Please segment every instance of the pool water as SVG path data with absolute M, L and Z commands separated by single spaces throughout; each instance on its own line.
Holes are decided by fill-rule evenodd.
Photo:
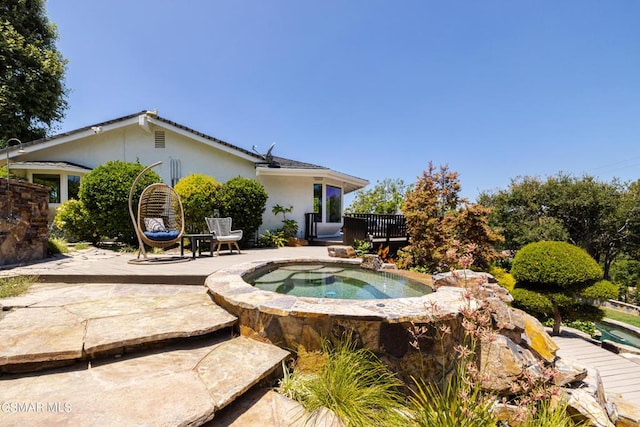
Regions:
M 334 263 L 297 263 L 293 264 L 268 265 L 243 276 L 243 280 L 259 289 L 289 295 L 301 297 L 345 299 L 380 299 L 418 297 L 431 293 L 432 289 L 423 283 L 388 272 L 375 271 L 363 269 L 358 266 L 343 265 Z
M 633 331 L 605 321 L 596 322 L 596 328 L 601 332 L 600 341 L 609 340 L 618 343 L 640 348 L 640 336 Z

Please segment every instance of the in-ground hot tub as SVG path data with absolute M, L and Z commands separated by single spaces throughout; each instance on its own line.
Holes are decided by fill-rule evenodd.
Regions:
M 299 297 L 366 300 L 367 299 L 382 299 L 416 297 L 421 297 L 432 292 L 432 288 L 419 281 L 388 271 L 375 271 L 361 268 L 357 265 L 341 263 L 332 263 L 315 261 L 283 264 L 273 263 L 263 266 L 243 275 L 243 280 L 259 289 Z
M 461 288 L 444 287 L 435 292 L 428 286 L 429 280 L 425 279 L 418 285 L 423 287 L 424 294 L 417 296 L 390 298 L 342 299 L 324 295 L 320 298 L 305 296 L 296 296 L 258 288 L 246 282 L 243 277 L 251 276 L 256 270 L 282 268 L 286 272 L 288 267 L 295 264 L 321 265 L 326 269 L 335 271 L 358 267 L 360 260 L 347 260 L 288 259 L 246 263 L 218 271 L 207 278 L 205 284 L 216 302 L 239 318 L 239 327 L 242 334 L 263 339 L 285 348 L 294 349 L 301 345 L 310 350 L 319 348 L 323 339 L 340 336 L 345 332 L 352 332 L 363 345 L 374 351 L 384 350 L 398 356 L 405 353 L 409 344 L 407 325 L 453 320 L 470 301 L 464 299 L 465 290 Z

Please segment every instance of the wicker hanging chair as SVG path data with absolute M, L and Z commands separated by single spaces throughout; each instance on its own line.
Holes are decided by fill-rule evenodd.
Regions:
M 138 262 L 149 261 L 145 248 L 145 244 L 152 247 L 159 248 L 169 247 L 179 242 L 184 232 L 184 214 L 182 204 L 178 195 L 174 189 L 163 183 L 157 183 L 147 186 L 142 192 L 138 203 L 137 216 L 133 213 L 133 196 L 138 183 L 142 176 L 150 169 L 162 163 L 158 162 L 144 169 L 134 181 L 130 191 L 129 200 L 129 209 L 132 221 L 139 241 Z M 144 259 L 140 260 L 141 253 Z M 169 260 L 176 260 L 174 257 Z

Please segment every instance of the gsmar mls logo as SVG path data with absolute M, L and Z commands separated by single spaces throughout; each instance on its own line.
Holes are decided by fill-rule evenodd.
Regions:
M 20 401 L 9 401 L 0 403 L 0 412 L 5 413 L 37 413 L 41 412 L 54 413 L 70 413 L 72 410 L 72 405 L 68 402 L 42 402 Z

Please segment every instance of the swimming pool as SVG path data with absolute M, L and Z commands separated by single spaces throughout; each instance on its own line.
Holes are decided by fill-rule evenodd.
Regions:
M 259 289 L 297 297 L 351 299 L 359 300 L 421 297 L 432 292 L 431 288 L 420 282 L 388 271 L 374 271 L 350 265 L 342 265 L 334 263 L 308 262 L 295 262 L 287 264 L 275 264 L 264 266 L 244 275 L 243 280 Z
M 640 348 L 640 335 L 630 327 L 626 327 L 609 321 L 596 322 L 596 328 L 601 332 L 600 341 L 608 340 L 614 342 Z

